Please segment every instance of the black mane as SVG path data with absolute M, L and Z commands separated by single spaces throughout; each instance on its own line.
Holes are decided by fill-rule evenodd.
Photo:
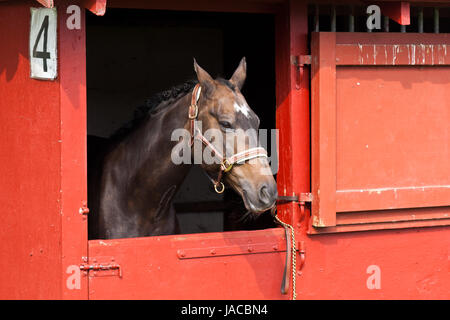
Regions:
M 111 135 L 110 139 L 115 142 L 121 140 L 144 122 L 148 117 L 169 105 L 169 103 L 163 104 L 163 102 L 167 102 L 170 100 L 175 101 L 193 90 L 193 89 L 198 82 L 197 80 L 189 80 L 181 84 L 173 87 L 169 89 L 156 94 L 147 99 L 143 105 L 137 107 L 134 111 L 133 119 L 125 124 Z M 236 86 L 228 80 L 219 77 L 215 80 L 228 87 L 234 92 L 236 91 Z
M 173 87 L 167 90 L 158 93 L 154 95 L 147 99 L 143 105 L 137 107 L 134 111 L 133 119 L 125 124 L 111 135 L 111 140 L 115 141 L 122 140 L 126 136 L 133 131 L 145 121 L 148 117 L 164 108 L 170 104 L 165 104 L 158 108 L 162 103 L 171 100 L 177 100 L 191 91 L 198 82 L 197 80 L 189 80 L 184 83 Z

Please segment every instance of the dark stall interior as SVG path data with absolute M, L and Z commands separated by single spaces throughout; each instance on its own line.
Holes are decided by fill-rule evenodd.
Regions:
M 89 165 L 97 156 L 102 144 L 107 144 L 110 136 L 133 118 L 134 110 L 155 94 L 194 78 L 193 58 L 213 76 L 231 77 L 241 58 L 245 56 L 247 60 L 247 79 L 242 92 L 250 106 L 262 120 L 260 128 L 275 129 L 275 63 L 274 16 L 262 14 L 185 12 L 109 8 L 103 18 L 86 11 L 87 41 L 88 169 L 89 177 L 93 167 Z M 274 226 L 270 213 L 264 213 L 256 219 L 251 217 L 242 218 L 246 211 L 239 197 L 231 189 L 220 195 L 215 193 L 209 180 L 198 166 L 193 166 L 173 201 L 182 233 L 217 232 L 231 230 L 260 229 Z M 88 192 L 91 196 L 97 190 L 88 187 Z

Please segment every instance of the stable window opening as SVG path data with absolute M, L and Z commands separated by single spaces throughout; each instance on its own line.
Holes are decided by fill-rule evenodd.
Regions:
M 275 62 L 274 15 L 265 14 L 188 12 L 109 8 L 105 16 L 99 17 L 86 11 L 87 107 L 88 205 L 90 209 L 88 226 L 90 239 L 98 239 L 98 213 L 100 185 L 104 159 L 114 142 L 114 138 L 133 127 L 133 119 L 139 116 L 139 112 L 148 112 L 145 108 L 146 102 L 157 94 L 196 78 L 193 66 L 193 58 L 214 78 L 218 76 L 229 79 L 244 55 L 247 62 L 247 76 L 242 92 L 249 105 L 261 120 L 260 129 L 267 129 L 269 133 L 268 154 L 276 152 L 270 141 L 270 129 L 275 128 Z M 172 201 L 181 234 L 259 229 L 276 227 L 269 212 L 265 212 L 257 217 L 247 214 L 241 197 L 228 187 L 223 194 L 215 193 L 210 181 L 199 165 L 193 165 Z M 188 109 L 186 105 L 186 120 Z

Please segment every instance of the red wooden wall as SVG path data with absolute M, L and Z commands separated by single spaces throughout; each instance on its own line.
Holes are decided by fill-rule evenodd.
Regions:
M 85 67 L 85 52 L 84 30 L 69 30 L 65 27 L 67 2 L 60 2 L 58 9 L 58 78 L 54 81 L 30 79 L 29 50 L 30 8 L 39 6 L 35 1 L 0 2 L 0 39 L 2 46 L 0 53 L 0 120 L 2 128 L 0 142 L 0 173 L 2 177 L 0 185 L 0 204 L 3 209 L 0 236 L 0 267 L 7 271 L 0 274 L 0 297 L 8 299 L 73 298 L 87 297 L 86 290 L 68 290 L 66 283 L 68 266 L 79 265 L 82 257 L 87 255 L 87 242 L 86 217 L 79 214 L 79 209 L 86 199 L 86 144 L 85 129 L 86 124 Z
M 1 126 L 0 149 L 0 205 L 2 209 L 0 228 L 0 268 L 5 271 L 0 274 L 0 298 L 60 298 L 61 268 L 61 215 L 60 190 L 61 186 L 60 135 L 60 102 L 59 81 L 39 81 L 30 79 L 28 40 L 30 17 L 30 2 L 14 3 L 0 3 L 0 40 L 1 44 L 0 57 L 0 120 Z

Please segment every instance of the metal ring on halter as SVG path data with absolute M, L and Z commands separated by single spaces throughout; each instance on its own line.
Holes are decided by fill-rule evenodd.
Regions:
M 219 181 L 218 183 L 214 184 L 214 188 L 217 193 L 220 194 L 224 192 L 225 187 L 223 183 Z M 218 187 L 220 184 L 221 188 L 219 190 Z

